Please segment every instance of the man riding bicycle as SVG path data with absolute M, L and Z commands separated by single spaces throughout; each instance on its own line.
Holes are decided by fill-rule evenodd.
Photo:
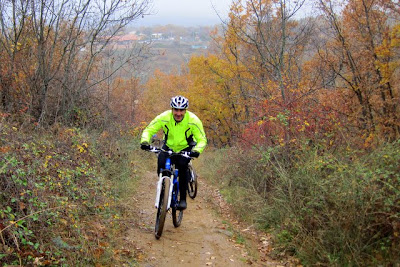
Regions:
M 156 116 L 144 130 L 141 139 L 141 149 L 146 150 L 150 150 L 151 148 L 150 143 L 151 137 L 155 134 L 162 128 L 164 133 L 164 143 L 162 148 L 165 150 L 172 150 L 173 152 L 188 151 L 190 157 L 198 157 L 203 151 L 207 145 L 207 141 L 201 120 L 193 113 L 187 110 L 189 106 L 189 102 L 188 99 L 182 96 L 176 96 L 171 98 L 170 105 L 172 110 L 168 110 Z M 186 197 L 189 173 L 188 166 L 190 159 L 183 157 L 173 157 L 171 160 L 179 171 L 180 175 L 179 187 L 180 195 L 180 201 L 177 209 L 183 210 L 187 208 Z M 158 161 L 157 174 L 159 174 L 161 169 L 165 166 L 166 159 L 168 155 L 166 152 L 161 152 L 158 157 Z M 197 143 L 193 143 L 195 139 Z

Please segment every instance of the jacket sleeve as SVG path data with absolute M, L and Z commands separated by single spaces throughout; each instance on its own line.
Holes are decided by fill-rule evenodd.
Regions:
M 207 140 L 202 123 L 197 117 L 196 118 L 193 123 L 191 123 L 192 132 L 194 137 L 197 142 L 196 146 L 191 150 L 196 151 L 202 153 L 205 148 L 207 144 Z
M 151 137 L 155 134 L 162 128 L 163 122 L 166 119 L 163 119 L 165 115 L 164 112 L 153 119 L 150 123 L 144 130 L 142 134 L 140 143 L 150 143 L 151 139 Z

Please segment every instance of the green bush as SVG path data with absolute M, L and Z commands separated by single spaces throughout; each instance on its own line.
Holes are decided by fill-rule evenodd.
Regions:
M 211 168 L 220 182 L 222 190 L 243 218 L 258 222 L 261 228 L 274 233 L 277 248 L 296 255 L 307 265 L 321 264 L 326 265 L 391 265 L 400 263 L 400 141 L 377 148 L 373 152 L 347 150 L 331 153 L 324 149 L 306 146 L 294 152 L 288 158 L 287 152 L 278 148 L 266 148 L 262 152 L 251 150 L 245 151 L 229 150 L 229 157 L 221 157 L 221 152 L 208 152 L 208 157 L 223 159 L 217 161 L 219 165 Z M 292 161 L 284 160 L 291 157 Z M 206 159 L 207 164 L 212 161 Z
M 395 224 L 399 219 L 399 201 L 400 175 L 398 171 L 400 159 L 400 146 L 398 142 L 394 144 L 384 146 L 369 154 L 361 155 L 355 151 L 348 151 L 335 155 L 317 150 L 305 151 L 287 175 L 279 177 L 271 195 L 274 199 L 272 209 L 281 210 L 283 206 L 285 211 L 276 223 L 285 222 L 285 229 L 293 233 L 294 238 L 291 245 L 295 247 L 298 255 L 307 263 L 323 262 L 328 264 L 347 265 L 359 265 L 383 263 L 392 264 L 399 261 L 398 231 Z M 266 213 L 265 220 L 268 220 L 268 213 Z
M 267 191 L 265 188 L 269 188 L 269 181 L 264 179 L 265 173 L 262 165 L 256 165 L 255 167 L 253 163 L 256 159 L 254 153 L 248 154 L 239 149 L 233 148 L 226 148 L 207 152 L 199 158 L 199 162 L 193 161 L 201 178 L 205 177 L 215 185 L 221 188 L 221 192 L 230 204 L 234 205 L 235 211 L 242 219 L 252 221 L 254 218 L 253 214 L 259 212 L 259 208 L 263 206 L 265 202 L 265 195 Z M 255 168 L 246 168 L 251 165 Z

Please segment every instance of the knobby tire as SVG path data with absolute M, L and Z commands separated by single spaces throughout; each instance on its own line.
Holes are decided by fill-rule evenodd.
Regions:
M 190 198 L 193 199 L 196 197 L 197 193 L 198 186 L 197 179 L 197 175 L 194 170 L 192 166 L 190 165 L 189 164 L 188 168 L 191 176 L 189 176 L 194 178 L 191 180 L 193 181 L 189 180 L 188 185 L 188 193 Z
M 183 217 L 183 210 L 177 210 L 176 206 L 172 207 L 172 215 L 173 223 L 174 227 L 179 227 L 181 224 Z M 179 195 L 177 189 L 178 188 L 174 188 L 175 192 Z M 175 184 L 175 187 L 178 185 L 176 184 Z M 178 199 L 177 203 L 179 203 L 179 201 Z M 180 198 L 179 196 L 178 196 L 179 200 Z
M 155 236 L 157 240 L 161 237 L 164 226 L 167 210 L 168 200 L 170 188 L 170 181 L 169 177 L 167 177 L 163 179 L 163 183 L 161 191 L 159 203 L 157 211 L 155 229 Z

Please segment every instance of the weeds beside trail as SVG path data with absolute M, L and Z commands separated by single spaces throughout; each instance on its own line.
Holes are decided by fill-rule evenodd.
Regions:
M 132 192 L 132 182 L 127 180 L 134 178 L 135 166 L 127 155 L 132 141 L 126 140 L 117 134 L 113 136 L 107 132 L 89 134 L 75 128 L 55 128 L 50 131 L 25 131 L 2 121 L 0 128 L 0 259 L 1 265 L 47 265 L 54 266 L 67 265 L 72 266 L 93 265 L 112 262 L 118 265 L 132 261 L 136 255 L 124 248 L 122 243 L 116 242 L 118 237 L 126 228 L 122 218 L 126 208 L 123 201 L 125 195 Z
M 316 146 L 306 146 L 293 151 L 289 162 L 280 148 L 265 148 L 263 152 L 249 149 L 244 152 L 239 148 L 213 150 L 209 148 L 194 164 L 202 180 L 206 179 L 219 188 L 225 198 L 229 201 L 237 215 L 247 222 L 274 235 L 274 249 L 264 252 L 277 259 L 285 253 L 301 259 L 303 265 L 358 266 L 395 266 L 400 263 L 400 141 L 376 147 L 373 151 L 356 151 L 348 148 L 331 153 Z M 75 128 L 55 128 L 51 131 L 41 132 L 24 131 L 9 123 L 0 122 L 0 265 L 78 265 L 136 264 L 137 251 L 131 249 L 124 236 L 132 227 L 132 208 L 128 201 L 134 194 L 136 177 L 144 172 L 145 166 L 153 164 L 151 168 L 156 169 L 153 155 L 144 156 L 144 153 L 137 153 L 138 141 L 129 134 L 103 132 L 90 134 Z
M 264 152 L 248 150 L 244 152 L 237 148 L 232 149 L 209 151 L 201 158 L 200 176 L 207 178 L 220 187 L 223 194 L 233 206 L 235 211 L 243 220 L 257 224 L 259 228 L 273 233 L 275 250 L 271 253 L 277 255 L 284 253 L 299 257 L 304 265 L 313 265 L 318 264 L 334 266 L 348 266 L 395 265 L 400 263 L 400 141 L 380 147 L 369 153 L 347 150 L 334 153 L 329 153 L 316 147 L 306 147 L 295 152 L 289 165 L 281 156 L 279 148 L 269 148 Z

